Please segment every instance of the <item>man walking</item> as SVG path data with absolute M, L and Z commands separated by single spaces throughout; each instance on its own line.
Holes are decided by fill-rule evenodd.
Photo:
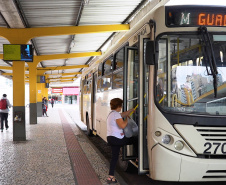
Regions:
M 1 122 L 1 132 L 3 132 L 4 126 L 3 122 L 5 121 L 5 124 L 6 130 L 9 128 L 8 123 L 8 116 L 9 108 L 13 107 L 12 106 L 7 98 L 7 95 L 5 94 L 3 94 L 3 96 L 1 100 L 0 101 L 0 106 Z

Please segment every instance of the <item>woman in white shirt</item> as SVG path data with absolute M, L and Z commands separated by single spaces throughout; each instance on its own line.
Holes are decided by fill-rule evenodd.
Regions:
M 107 180 L 108 183 L 117 183 L 117 181 L 114 176 L 114 172 L 117 162 L 119 154 L 120 148 L 124 145 L 130 144 L 134 144 L 136 151 L 138 147 L 137 139 L 133 138 L 134 137 L 128 138 L 127 139 L 124 135 L 123 130 L 126 126 L 128 122 L 127 118 L 126 120 L 121 119 L 130 115 L 130 113 L 134 111 L 134 109 L 131 109 L 125 112 L 120 113 L 122 109 L 122 106 L 123 100 L 119 98 L 115 98 L 110 101 L 111 110 L 112 110 L 108 116 L 107 121 L 107 140 L 112 150 L 112 158 L 110 164 L 109 176 Z

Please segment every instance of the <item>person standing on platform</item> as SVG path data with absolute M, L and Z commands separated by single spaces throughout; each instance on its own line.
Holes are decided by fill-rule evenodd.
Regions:
M 47 112 L 47 101 L 45 96 L 42 100 L 42 113 L 44 117 L 44 113 L 46 116 L 47 117 L 48 117 Z
M 54 99 L 52 97 L 51 101 L 52 109 L 54 104 Z
M 127 138 L 124 135 L 123 129 L 125 128 L 128 123 L 128 119 L 122 120 L 123 116 L 124 118 L 128 117 L 131 113 L 135 111 L 134 109 L 131 109 L 125 112 L 120 113 L 122 109 L 122 106 L 123 100 L 119 98 L 115 98 L 110 101 L 110 106 L 112 111 L 109 114 L 107 120 L 107 140 L 109 145 L 111 146 L 112 154 L 111 162 L 110 163 L 109 176 L 107 179 L 107 183 L 111 184 L 112 183 L 117 183 L 117 181 L 114 176 L 114 173 L 118 158 L 120 150 L 121 147 L 128 144 L 134 144 L 135 150 L 139 149 L 138 148 L 138 142 L 136 138 L 135 137 Z
M 5 123 L 6 131 L 9 128 L 8 123 L 8 116 L 9 108 L 13 107 L 12 106 L 7 98 L 7 95 L 5 94 L 3 94 L 3 96 L 1 100 L 0 101 L 0 106 L 1 122 L 1 132 L 3 132 L 4 126 L 4 121 Z

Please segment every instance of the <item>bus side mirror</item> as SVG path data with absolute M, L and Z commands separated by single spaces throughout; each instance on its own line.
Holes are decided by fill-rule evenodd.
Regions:
M 154 51 L 155 43 L 154 41 L 148 41 L 146 44 L 146 49 L 145 54 L 146 64 L 149 65 L 155 65 L 155 55 Z

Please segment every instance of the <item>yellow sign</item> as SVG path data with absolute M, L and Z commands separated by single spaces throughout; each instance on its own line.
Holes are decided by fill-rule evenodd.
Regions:
M 21 60 L 21 52 L 20 45 L 3 45 L 4 55 L 3 60 L 13 60 L 11 61 L 16 60 Z

